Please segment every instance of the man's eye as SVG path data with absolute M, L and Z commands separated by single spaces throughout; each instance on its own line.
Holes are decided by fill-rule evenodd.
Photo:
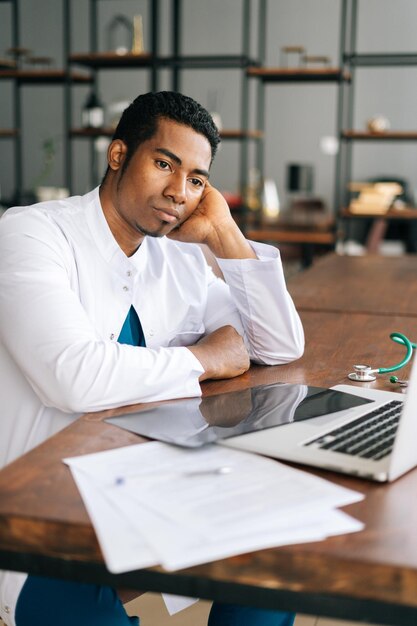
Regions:
M 190 181 L 194 186 L 198 187 L 202 187 L 204 183 L 199 179 L 195 178 L 191 178 Z
M 168 169 L 169 167 L 169 163 L 165 161 L 161 160 L 157 160 L 156 162 L 158 166 L 162 169 Z

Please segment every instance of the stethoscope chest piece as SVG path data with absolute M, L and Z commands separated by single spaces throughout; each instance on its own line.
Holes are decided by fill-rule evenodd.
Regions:
M 349 374 L 348 378 L 354 381 L 361 382 L 368 382 L 375 381 L 376 377 L 373 373 L 377 370 L 373 370 L 369 365 L 358 364 L 353 366 L 355 371 Z
M 390 339 L 406 347 L 406 354 L 400 363 L 387 367 L 382 367 L 373 369 L 368 365 L 359 364 L 353 366 L 354 371 L 348 375 L 348 379 L 358 382 L 371 382 L 376 380 L 375 374 L 384 374 L 393 372 L 405 366 L 410 360 L 413 354 L 413 350 L 417 349 L 417 344 L 413 343 L 404 335 L 398 332 L 394 332 L 390 334 Z M 405 383 L 407 381 L 400 381 L 395 377 L 391 377 L 391 382 Z

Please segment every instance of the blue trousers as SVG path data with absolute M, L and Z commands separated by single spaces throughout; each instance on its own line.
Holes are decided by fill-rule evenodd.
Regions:
M 115 590 L 109 587 L 33 576 L 28 576 L 19 596 L 16 609 L 16 626 L 86 626 L 139 626 L 139 617 L 129 617 L 126 612 Z M 295 615 L 291 613 L 258 609 L 229 604 L 221 604 L 213 603 L 209 617 L 208 626 L 292 626 Z
M 259 609 L 251 607 L 247 607 L 234 604 L 225 604 L 213 603 L 209 616 L 208 626 L 292 626 L 295 619 L 295 613 L 273 610 Z
M 15 617 L 17 626 L 139 626 L 139 618 L 128 616 L 115 590 L 109 587 L 97 585 L 32 576 L 28 576 L 19 596 L 17 603 Z

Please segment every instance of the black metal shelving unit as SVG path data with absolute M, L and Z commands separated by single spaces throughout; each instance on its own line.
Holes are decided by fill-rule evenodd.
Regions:
M 184 71 L 196 69 L 235 69 L 241 73 L 240 106 L 238 128 L 221 130 L 223 141 L 238 141 L 240 146 L 239 186 L 243 197 L 247 186 L 250 142 L 255 141 L 257 167 L 262 174 L 264 166 L 265 90 L 286 83 L 334 83 L 338 89 L 336 132 L 341 145 L 336 160 L 334 207 L 336 216 L 339 209 L 347 205 L 347 183 L 350 179 L 353 142 L 362 141 L 388 142 L 417 140 L 417 131 L 391 131 L 379 135 L 352 129 L 355 94 L 355 69 L 361 67 L 400 67 L 417 65 L 417 53 L 361 54 L 356 51 L 356 36 L 358 15 L 358 0 L 340 0 L 340 33 L 338 67 L 302 68 L 266 67 L 267 0 L 241 0 L 241 54 L 182 55 L 182 0 L 170 0 L 171 20 L 170 54 L 161 57 L 159 42 L 160 0 L 149 0 L 149 52 L 140 54 L 119 54 L 99 51 L 99 4 L 105 0 L 88 0 L 87 9 L 89 21 L 89 52 L 74 54 L 70 48 L 72 25 L 71 0 L 62 0 L 63 12 L 63 24 L 62 43 L 65 63 L 62 70 L 25 70 L 9 67 L 0 67 L 0 81 L 13 81 L 13 128 L 0 128 L 0 140 L 14 141 L 16 190 L 21 192 L 24 179 L 22 148 L 24 138 L 21 132 L 21 88 L 24 84 L 61 86 L 65 89 L 64 114 L 65 185 L 72 191 L 72 144 L 75 139 L 90 140 L 92 179 L 94 171 L 94 138 L 111 136 L 112 128 L 90 129 L 74 128 L 72 120 L 72 96 L 74 85 L 90 83 L 97 86 L 99 72 L 109 69 L 147 71 L 149 75 L 149 90 L 158 90 L 160 70 L 170 70 L 171 89 L 180 91 Z M 0 0 L 11 5 L 12 46 L 18 47 L 20 42 L 19 21 L 19 0 Z M 250 128 L 250 81 L 256 81 L 256 129 Z M 255 54 L 251 55 L 251 41 L 255 24 L 259 27 Z
M 353 129 L 353 123 L 355 100 L 355 77 L 357 68 L 397 68 L 417 66 L 417 53 L 383 53 L 358 53 L 357 47 L 358 10 L 359 6 L 358 0 L 343 0 L 344 8 L 344 20 L 341 57 L 345 70 L 350 73 L 352 78 L 351 83 L 343 98 L 339 127 L 340 151 L 337 181 L 336 207 L 346 215 L 346 209 L 350 200 L 349 196 L 348 185 L 351 180 L 352 164 L 353 159 L 352 148 L 354 142 L 367 142 L 384 143 L 417 141 L 417 130 L 403 131 L 390 130 L 381 132 L 372 132 Z
M 347 20 L 348 0 L 341 0 L 340 37 L 339 65 L 335 67 L 298 67 L 294 68 L 282 67 L 266 67 L 262 64 L 258 67 L 251 67 L 247 69 L 247 76 L 258 81 L 257 113 L 258 119 L 257 126 L 263 134 L 265 126 L 265 88 L 270 85 L 275 86 L 292 83 L 323 84 L 333 83 L 338 88 L 336 134 L 340 135 L 344 113 L 343 103 L 345 96 L 345 86 L 351 82 L 352 74 L 344 61 L 345 39 L 347 35 Z M 263 42 L 263 49 L 260 54 L 260 58 L 265 59 L 267 12 L 267 0 L 261 0 L 261 7 L 258 40 Z M 263 142 L 260 142 L 257 158 L 257 165 L 260 172 L 264 173 L 264 149 Z M 340 164 L 336 164 L 335 191 L 335 208 L 337 205 L 336 199 L 339 193 Z
M 15 72 L 15 67 L 3 63 L 0 74 L 5 73 L 2 79 L 9 80 L 13 80 L 13 115 L 12 128 L 2 128 L 0 131 L 0 139 L 12 139 L 14 144 L 14 161 L 15 183 L 16 189 L 21 189 L 22 179 L 22 173 L 21 166 L 22 158 L 21 135 L 20 131 L 21 125 L 21 106 L 18 85 L 9 74 Z M 10 27 L 12 35 L 11 40 L 13 47 L 18 47 L 19 39 L 18 0 L 0 0 L 10 5 L 11 11 L 10 22 Z
M 249 67 L 257 67 L 261 62 L 259 58 L 250 58 L 250 29 L 253 5 L 250 0 L 242 0 L 242 19 L 241 54 L 182 55 L 182 0 L 171 0 L 172 25 L 171 30 L 171 54 L 164 56 L 160 56 L 159 45 L 158 18 L 160 9 L 158 0 L 150 0 L 151 16 L 150 33 L 151 49 L 149 53 L 139 55 L 129 54 L 120 55 L 98 51 L 98 3 L 103 0 L 89 0 L 90 12 L 90 40 L 91 48 L 89 53 L 69 54 L 69 65 L 82 65 L 90 70 L 94 85 L 98 80 L 98 72 L 109 68 L 132 69 L 147 69 L 151 71 L 149 88 L 153 91 L 158 90 L 158 76 L 160 69 L 170 70 L 171 89 L 180 92 L 183 71 L 199 69 L 215 69 L 219 70 L 234 69 L 240 71 L 241 83 L 239 128 L 223 129 L 221 135 L 223 141 L 238 141 L 240 145 L 239 186 L 242 198 L 247 186 L 248 164 L 248 145 L 250 141 L 258 142 L 262 136 L 260 130 L 249 129 L 249 81 L 246 71 Z M 112 128 L 89 129 L 69 127 L 69 137 L 89 139 L 100 137 L 111 137 Z M 91 159 L 94 164 L 94 154 L 92 150 Z M 242 206 L 242 216 L 246 208 Z M 264 0 L 260 0 L 260 5 L 264 4 Z
M 181 92 L 181 77 L 184 70 L 191 69 L 235 69 L 240 71 L 240 121 L 238 129 L 222 129 L 220 133 L 222 141 L 238 141 L 240 145 L 239 176 L 238 186 L 242 202 L 240 213 L 239 223 L 242 229 L 246 230 L 247 214 L 245 203 L 246 190 L 248 182 L 249 142 L 254 140 L 257 144 L 262 138 L 262 131 L 258 129 L 251 129 L 249 122 L 249 108 L 250 98 L 247 68 L 259 66 L 263 60 L 258 49 L 256 57 L 252 57 L 250 41 L 251 25 L 255 19 L 254 4 L 251 0 L 241 0 L 242 17 L 241 30 L 241 54 L 235 55 L 230 54 L 226 55 L 211 54 L 207 55 L 183 55 L 181 49 L 183 36 L 182 29 L 182 0 L 173 0 L 172 40 L 173 44 L 173 56 L 162 60 L 162 63 L 166 63 L 172 70 L 172 90 Z M 264 0 L 260 0 L 258 10 L 261 20 Z
M 14 143 L 14 153 L 15 193 L 8 203 L 18 203 L 23 200 L 22 195 L 24 191 L 24 172 L 23 155 L 24 137 L 22 131 L 22 97 L 21 88 L 26 85 L 47 86 L 59 86 L 65 90 L 64 105 L 64 118 L 65 130 L 63 134 L 64 148 L 65 185 L 69 188 L 71 187 L 71 170 L 70 166 L 71 156 L 70 143 L 68 139 L 69 134 L 70 108 L 70 86 L 78 84 L 85 85 L 92 81 L 89 75 L 81 72 L 71 72 L 65 63 L 63 69 L 23 69 L 18 66 L 12 67 L 0 67 L 0 81 L 11 81 L 13 86 L 13 120 L 12 129 L 0 129 L 0 138 L 11 138 Z M 20 11 L 19 0 L 0 0 L 4 3 L 9 3 L 11 7 L 11 17 L 12 47 L 20 48 Z M 69 0 L 63 0 L 63 27 L 62 31 L 63 58 L 67 59 L 69 48 Z
M 113 130 L 109 127 L 97 129 L 74 128 L 73 119 L 72 91 L 75 85 L 90 83 L 94 88 L 98 84 L 100 72 L 109 69 L 144 71 L 149 72 L 149 90 L 158 91 L 160 70 L 170 70 L 171 89 L 180 91 L 182 75 L 188 70 L 200 69 L 233 70 L 240 72 L 240 106 L 238 127 L 220 130 L 223 142 L 238 142 L 240 147 L 239 154 L 239 193 L 244 200 L 247 187 L 250 142 L 255 142 L 257 159 L 261 159 L 262 152 L 263 126 L 251 129 L 249 124 L 250 104 L 249 84 L 251 79 L 250 72 L 262 67 L 265 60 L 265 39 L 262 33 L 266 22 L 266 0 L 258 0 L 257 5 L 249 0 L 241 0 L 241 54 L 224 54 L 190 55 L 182 54 L 182 0 L 171 0 L 171 42 L 169 55 L 161 56 L 159 47 L 160 0 L 148 0 L 150 17 L 149 30 L 150 51 L 139 55 L 129 53 L 121 55 L 99 51 L 99 4 L 105 0 L 88 0 L 86 16 L 89 22 L 89 50 L 84 53 L 74 53 L 71 49 L 71 38 L 74 19 L 70 0 L 62 0 L 63 14 L 63 27 L 62 40 L 64 63 L 62 70 L 23 70 L 0 68 L 0 80 L 12 80 L 14 92 L 14 128 L 0 130 L 0 138 L 9 138 L 15 142 L 16 196 L 21 191 L 24 183 L 24 171 L 22 154 L 21 111 L 21 88 L 23 84 L 63 86 L 64 92 L 64 151 L 65 185 L 73 192 L 73 141 L 80 139 L 89 140 L 91 172 L 90 177 L 93 184 L 97 182 L 97 166 L 93 140 L 100 137 L 111 137 Z M 19 29 L 19 0 L 0 0 L 12 6 L 13 47 L 18 47 L 20 42 Z M 259 31 L 256 54 L 252 56 L 250 52 L 251 29 L 258 19 Z M 258 85 L 256 99 L 262 109 L 263 97 L 263 80 Z M 243 200 L 240 213 L 242 227 L 245 228 L 246 211 Z M 262 122 L 262 116 L 258 114 L 256 122 Z
M 326 84 L 333 83 L 337 89 L 337 118 L 335 131 L 338 136 L 342 124 L 344 91 L 345 87 L 351 80 L 351 74 L 343 62 L 343 54 L 344 44 L 340 43 L 339 60 L 337 67 L 324 66 L 320 67 L 303 66 L 299 67 L 265 67 L 266 53 L 266 37 L 268 20 L 267 13 L 267 0 L 260 0 L 260 7 L 258 29 L 259 58 L 262 62 L 256 67 L 248 67 L 246 72 L 249 80 L 257 80 L 257 125 L 263 139 L 265 132 L 265 92 L 268 87 L 278 87 L 284 84 L 296 83 L 315 84 Z M 271 243 L 294 243 L 301 246 L 303 265 L 308 266 L 312 261 L 313 247 L 317 245 L 332 247 L 336 242 L 338 235 L 337 215 L 333 214 L 329 219 L 327 215 L 320 215 L 316 218 L 311 215 L 305 218 L 306 224 L 300 222 L 301 217 L 294 221 L 290 218 L 280 219 L 276 226 L 269 224 L 265 229 L 262 225 L 262 217 L 255 217 L 254 229 L 247 231 L 250 237 Z M 263 179 L 265 170 L 264 139 L 258 142 L 256 158 L 257 169 Z M 341 41 L 346 35 L 346 22 L 347 0 L 341 0 L 340 33 Z M 337 198 L 339 174 L 336 174 L 334 185 L 334 194 Z M 340 172 L 340 163 L 336 162 L 336 170 Z
M 64 184 L 72 192 L 73 166 L 72 138 L 78 134 L 72 132 L 72 91 L 75 85 L 94 84 L 97 80 L 98 69 L 105 67 L 145 67 L 150 69 L 150 89 L 157 90 L 157 75 L 158 67 L 156 61 L 158 0 L 149 0 L 151 11 L 151 32 L 152 50 L 151 55 L 138 58 L 138 55 L 132 55 L 133 59 L 113 55 L 97 54 L 98 35 L 97 30 L 98 0 L 89 0 L 91 53 L 83 55 L 71 55 L 71 27 L 72 21 L 70 0 L 62 0 L 63 23 L 62 36 L 62 50 L 64 62 L 62 69 L 23 69 L 10 63 L 0 63 L 0 81 L 12 81 L 13 119 L 11 128 L 0 128 L 0 140 L 8 139 L 14 141 L 14 155 L 15 191 L 12 198 L 7 200 L 7 204 L 20 203 L 24 189 L 24 170 L 23 153 L 24 137 L 22 131 L 22 99 L 21 89 L 24 85 L 49 86 L 58 86 L 64 89 L 64 105 L 63 117 L 64 121 L 63 138 L 64 162 Z M 0 0 L 0 2 L 10 4 L 11 10 L 10 22 L 12 35 L 11 42 L 13 48 L 20 48 L 20 11 L 19 0 Z M 73 70 L 75 64 L 84 67 L 86 71 Z M 92 172 L 94 168 L 94 152 L 91 148 Z
M 265 90 L 269 85 L 278 86 L 287 83 L 334 83 L 337 87 L 336 135 L 339 141 L 339 148 L 336 158 L 335 169 L 333 213 L 335 224 L 335 231 L 338 230 L 338 222 L 341 215 L 346 219 L 346 208 L 349 198 L 348 184 L 351 180 L 352 158 L 352 143 L 357 142 L 376 142 L 381 143 L 417 141 L 417 130 L 403 131 L 394 130 L 378 133 L 360 131 L 353 128 L 353 117 L 355 101 L 355 72 L 357 68 L 368 67 L 372 68 L 417 66 L 417 53 L 389 53 L 359 54 L 356 47 L 358 16 L 358 0 L 340 0 L 340 14 L 339 55 L 337 67 L 310 68 L 306 67 L 291 68 L 285 67 L 265 67 L 263 62 L 265 58 L 267 14 L 267 0 L 260 0 L 260 14 L 258 39 L 262 42 L 264 49 L 260 51 L 261 64 L 255 67 L 251 66 L 247 68 L 247 77 L 258 81 L 257 112 L 257 128 L 264 134 L 265 122 Z M 257 166 L 262 175 L 264 171 L 264 144 L 260 139 L 257 156 Z
M 149 30 L 150 52 L 137 54 L 132 53 L 120 54 L 110 51 L 103 52 L 99 50 L 99 5 L 102 0 L 88 0 L 87 8 L 89 16 L 89 51 L 84 53 L 72 53 L 68 48 L 67 61 L 68 67 L 79 66 L 83 67 L 89 71 L 92 87 L 97 90 L 99 79 L 99 72 L 108 69 L 133 70 L 145 70 L 149 72 L 149 90 L 154 91 L 158 90 L 158 71 L 160 67 L 160 62 L 158 57 L 159 47 L 159 31 L 158 27 L 159 5 L 159 0 L 148 0 L 149 11 L 151 16 Z M 72 140 L 77 138 L 94 139 L 101 137 L 112 137 L 113 129 L 108 128 L 92 129 L 82 128 L 78 129 L 73 127 L 72 121 L 70 116 L 67 127 L 68 144 L 71 145 Z M 97 170 L 97 157 L 93 141 L 90 141 L 90 178 L 91 186 L 97 185 L 100 176 Z M 72 155 L 68 158 L 69 170 L 69 178 L 72 182 Z M 67 24 L 71 25 L 71 16 L 69 15 Z M 67 99 L 71 100 L 70 92 Z M 73 110 L 70 104 L 69 111 Z

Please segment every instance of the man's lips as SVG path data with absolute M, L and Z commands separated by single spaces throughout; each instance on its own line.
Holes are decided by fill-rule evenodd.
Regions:
M 154 207 L 154 210 L 158 215 L 160 219 L 168 223 L 175 223 L 179 221 L 180 217 L 178 211 L 174 209 L 162 208 L 160 208 Z

